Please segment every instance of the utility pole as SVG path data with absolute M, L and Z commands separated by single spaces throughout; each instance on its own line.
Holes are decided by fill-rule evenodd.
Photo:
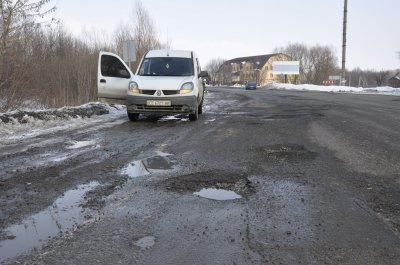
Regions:
M 347 15 L 348 11 L 347 8 L 348 0 L 344 0 L 344 8 L 343 27 L 343 34 L 342 53 L 342 64 L 341 81 L 341 85 L 345 85 L 345 77 L 346 57 L 346 44 L 347 38 L 346 40 L 347 32 Z

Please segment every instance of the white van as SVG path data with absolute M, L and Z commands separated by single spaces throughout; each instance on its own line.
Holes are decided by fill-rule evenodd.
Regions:
M 106 52 L 100 52 L 98 70 L 98 95 L 99 101 L 104 101 L 110 103 L 115 103 L 126 104 L 128 117 L 132 121 L 136 121 L 141 113 L 180 113 L 189 114 L 189 118 L 192 122 L 198 119 L 198 115 L 202 113 L 202 109 L 204 97 L 204 89 L 203 78 L 207 77 L 208 73 L 201 70 L 198 58 L 193 51 L 165 50 L 152 50 L 145 54 L 142 59 L 135 76 L 119 56 Z

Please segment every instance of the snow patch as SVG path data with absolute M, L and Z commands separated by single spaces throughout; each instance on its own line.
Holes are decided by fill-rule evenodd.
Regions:
M 346 93 L 369 94 L 393 95 L 400 96 L 400 88 L 385 87 L 367 88 L 358 87 L 338 86 L 322 86 L 306 84 L 297 85 L 293 84 L 288 84 L 274 83 L 267 86 L 267 89 L 275 89 L 290 90 L 313 91 L 329 92 L 340 93 Z
M 96 143 L 95 139 L 90 141 L 72 141 L 70 142 L 70 146 L 67 147 L 67 149 L 77 149 L 90 146 L 94 146 Z
M 110 105 L 102 103 L 89 103 L 76 107 L 65 107 L 57 109 L 35 110 L 21 110 L 4 113 L 0 113 L 0 137 L 2 140 L 2 144 L 12 144 L 24 139 L 32 138 L 41 135 L 66 130 L 89 127 L 98 124 L 108 127 L 114 126 L 116 121 L 121 120 L 126 118 L 126 111 L 125 106 L 119 105 Z

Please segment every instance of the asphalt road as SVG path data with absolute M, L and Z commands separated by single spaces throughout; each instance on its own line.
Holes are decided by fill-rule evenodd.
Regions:
M 210 88 L 206 98 L 204 113 L 196 123 L 179 116 L 168 117 L 146 116 L 133 123 L 124 115 L 106 124 L 90 124 L 82 128 L 42 135 L 0 148 L 0 261 L 7 264 L 400 264 L 400 97 L 389 96 L 341 94 L 267 90 L 246 91 L 235 88 Z M 204 198 L 200 191 L 212 188 L 220 200 Z

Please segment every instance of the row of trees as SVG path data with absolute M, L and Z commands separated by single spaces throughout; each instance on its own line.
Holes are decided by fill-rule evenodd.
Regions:
M 323 80 L 327 80 L 330 75 L 340 75 L 341 70 L 337 65 L 338 59 L 335 54 L 335 50 L 331 47 L 318 45 L 309 47 L 304 44 L 296 43 L 290 43 L 285 47 L 276 48 L 273 52 L 281 52 L 289 55 L 295 60 L 300 61 L 301 70 L 300 74 L 301 82 L 305 83 L 321 85 Z M 358 67 L 350 71 L 346 71 L 346 77 L 347 81 L 346 85 L 356 87 L 360 86 L 365 87 L 371 87 L 384 86 L 388 85 L 388 79 L 398 73 L 398 71 L 386 71 L 382 70 L 378 71 L 374 70 L 362 70 Z
M 389 80 L 390 78 L 400 74 L 400 70 L 395 70 L 391 71 L 383 70 L 378 71 L 374 70 L 363 70 L 358 67 L 350 71 L 346 71 L 347 83 L 349 86 L 358 87 L 358 86 L 365 87 L 374 87 L 385 86 L 389 85 Z
M 334 47 L 317 45 L 313 46 L 308 46 L 304 44 L 298 43 L 290 43 L 285 47 L 278 47 L 274 49 L 273 53 L 283 53 L 288 55 L 294 60 L 300 61 L 300 82 L 304 83 L 313 84 L 322 84 L 323 81 L 327 79 L 329 75 L 333 75 L 337 68 L 337 63 L 338 59 L 335 54 Z
M 281 53 L 289 55 L 294 60 L 300 61 L 300 82 L 312 84 L 321 84 L 323 80 L 326 80 L 328 76 L 335 72 L 337 68 L 337 59 L 333 47 L 316 45 L 310 47 L 304 44 L 294 43 L 295 44 L 290 44 L 285 47 L 278 47 L 274 49 L 273 53 Z M 217 78 L 220 67 L 224 62 L 225 60 L 218 58 L 210 61 L 205 68 L 209 71 L 211 82 L 215 82 Z
M 300 62 L 300 82 L 303 83 L 321 85 L 324 80 L 328 80 L 329 76 L 336 75 L 340 75 L 341 71 L 337 64 L 338 60 L 334 48 L 330 46 L 323 46 L 319 45 L 309 46 L 299 43 L 290 43 L 284 47 L 278 47 L 273 50 L 273 53 L 283 53 L 289 55 L 292 59 Z M 356 68 L 351 71 L 346 71 L 347 85 L 356 87 L 358 86 L 369 87 L 384 86 L 388 84 L 388 79 L 398 73 L 395 71 L 389 71 L 361 70 L 360 68 Z M 211 83 L 216 83 L 221 75 L 221 65 L 226 61 L 223 59 L 217 58 L 210 61 L 205 67 L 209 74 Z M 399 53 L 399 60 L 400 58 L 400 51 Z
M 145 51 L 162 46 L 157 37 L 154 24 L 149 14 L 139 1 L 136 5 L 135 13 L 130 23 L 122 25 L 117 29 L 113 39 L 109 41 L 106 36 L 92 32 L 86 32 L 82 38 L 73 37 L 57 20 L 51 18 L 51 14 L 56 9 L 51 4 L 50 0 L 0 0 L 0 112 L 18 108 L 31 102 L 48 107 L 56 107 L 70 105 L 76 105 L 96 100 L 97 96 L 97 69 L 98 53 L 101 49 L 122 54 L 122 42 L 129 39 L 136 39 L 137 58 L 141 58 Z

